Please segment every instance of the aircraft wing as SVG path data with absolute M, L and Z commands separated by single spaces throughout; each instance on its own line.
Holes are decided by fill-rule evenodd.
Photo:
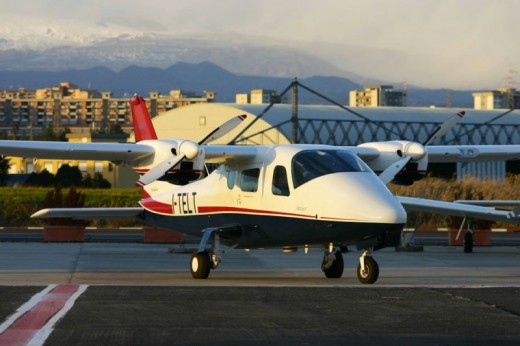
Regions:
M 456 216 L 487 220 L 498 221 L 515 224 L 520 224 L 520 214 L 516 211 L 509 211 L 499 210 L 489 207 L 451 202 L 409 197 L 397 196 L 398 199 L 405 209 L 407 211 L 414 211 L 429 212 L 439 214 Z
M 256 146 L 225 145 L 207 145 L 203 147 L 205 155 L 205 161 L 212 163 L 220 163 L 232 161 L 237 161 L 254 158 L 257 154 L 257 150 Z
M 366 162 L 374 159 L 378 157 L 381 153 L 378 149 L 374 148 L 365 147 L 357 146 L 341 146 L 339 148 L 348 150 L 360 157 L 362 160 Z
M 447 146 L 426 146 L 428 162 L 432 163 L 460 162 L 481 161 L 493 161 L 520 160 L 520 145 L 451 145 Z M 348 150 L 356 154 L 365 161 L 369 161 L 378 157 L 381 153 L 378 149 L 369 147 L 351 146 L 343 146 L 339 148 Z
M 440 163 L 451 162 L 487 161 L 495 161 L 516 160 L 520 160 L 520 145 L 452 145 L 448 146 L 427 146 L 428 162 Z
M 49 208 L 40 210 L 32 215 L 31 218 L 43 219 L 48 218 L 66 218 L 82 220 L 86 219 L 133 218 L 143 212 L 145 208 L 139 207 L 122 207 L 118 208 Z
M 0 140 L 0 155 L 9 156 L 30 158 L 53 159 L 95 160 L 118 161 L 130 162 L 143 159 L 154 154 L 154 149 L 149 146 L 141 144 L 123 143 L 87 143 L 65 142 L 33 141 Z

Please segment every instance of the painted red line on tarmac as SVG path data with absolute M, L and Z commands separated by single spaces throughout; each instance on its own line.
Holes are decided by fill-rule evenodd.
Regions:
M 46 338 L 35 340 L 33 338 L 46 327 L 47 331 L 44 334 L 48 337 L 56 320 L 50 326 L 49 323 L 53 317 L 58 315 L 66 305 L 69 302 L 67 310 L 72 306 L 69 300 L 81 288 L 80 295 L 86 288 L 79 285 L 59 285 L 41 297 L 37 304 L 21 315 L 6 328 L 0 335 L 0 345 L 26 345 L 32 341 L 35 344 L 43 344 Z

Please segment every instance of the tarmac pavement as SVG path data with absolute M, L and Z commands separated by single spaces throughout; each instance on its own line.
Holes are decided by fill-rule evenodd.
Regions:
M 225 253 L 220 267 L 211 273 L 208 280 L 193 280 L 188 269 L 190 253 L 170 253 L 172 245 L 127 243 L 13 243 L 1 242 L 0 247 L 0 323 L 7 320 L 25 303 L 49 285 L 66 288 L 72 285 L 85 285 L 86 289 L 50 330 L 50 335 L 42 341 L 47 345 L 86 345 L 99 344 L 132 345 L 211 344 L 252 345 L 389 344 L 453 345 L 470 344 L 520 344 L 520 247 L 476 247 L 472 254 L 464 254 L 461 247 L 426 246 L 423 252 L 396 252 L 391 248 L 373 253 L 380 266 L 380 278 L 374 285 L 361 285 L 355 274 L 359 252 L 345 254 L 345 271 L 342 279 L 325 279 L 320 269 L 322 250 L 311 248 L 308 255 L 301 251 L 284 255 L 280 250 L 232 251 Z

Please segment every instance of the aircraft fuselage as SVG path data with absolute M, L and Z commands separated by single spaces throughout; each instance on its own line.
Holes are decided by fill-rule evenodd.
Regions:
M 221 228 L 222 241 L 229 245 L 245 248 L 292 246 L 335 243 L 348 244 L 357 244 L 359 248 L 392 246 L 397 245 L 400 233 L 406 221 L 406 214 L 402 206 L 375 174 L 362 161 L 349 151 L 327 146 L 281 146 L 259 147 L 258 153 L 254 158 L 238 163 L 223 164 L 205 178 L 183 186 L 175 185 L 162 181 L 157 181 L 145 187 L 145 197 L 140 203 L 145 209 L 144 222 L 193 235 L 200 236 L 202 230 L 209 228 Z

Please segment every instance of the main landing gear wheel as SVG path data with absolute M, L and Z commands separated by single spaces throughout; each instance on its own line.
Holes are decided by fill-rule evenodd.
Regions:
M 464 252 L 467 253 L 472 253 L 474 242 L 473 233 L 469 231 L 467 231 L 464 237 Z
M 369 256 L 364 256 L 364 268 L 361 268 L 361 263 L 358 264 L 357 273 L 358 278 L 361 283 L 366 284 L 372 284 L 376 282 L 378 278 L 379 274 L 379 267 L 377 263 L 373 258 Z
M 191 257 L 190 268 L 191 273 L 193 278 L 198 279 L 207 279 L 209 275 L 211 267 L 211 261 L 208 251 L 202 252 L 194 252 Z
M 326 268 L 322 265 L 322 269 L 325 274 L 326 278 L 341 278 L 343 273 L 344 267 L 344 263 L 342 253 L 339 251 L 335 251 L 334 255 L 332 256 L 335 256 L 334 260 L 330 265 L 330 266 Z

